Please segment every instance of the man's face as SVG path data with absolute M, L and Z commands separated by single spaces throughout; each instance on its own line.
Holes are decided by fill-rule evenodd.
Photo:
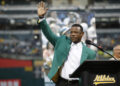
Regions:
M 120 59 L 120 47 L 119 49 L 115 49 L 114 51 L 114 55 L 115 57 Z
M 82 37 L 84 33 L 85 32 L 82 32 L 80 27 L 74 26 L 75 27 L 71 27 L 70 32 L 70 38 L 72 41 L 72 42 L 76 43 L 80 42 Z

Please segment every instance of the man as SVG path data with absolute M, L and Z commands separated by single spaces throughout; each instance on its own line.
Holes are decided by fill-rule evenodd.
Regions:
M 84 45 L 81 41 L 81 39 L 83 35 L 84 34 L 83 29 L 79 24 L 73 24 L 70 30 L 70 38 L 64 35 L 59 37 L 54 34 L 50 29 L 49 25 L 47 24 L 45 19 L 44 16 L 46 14 L 47 10 L 47 8 L 45 8 L 45 3 L 41 1 L 38 6 L 38 15 L 40 19 L 39 18 L 38 23 L 43 32 L 47 39 L 51 42 L 54 47 L 54 58 L 52 63 L 52 67 L 48 75 L 48 76 L 56 85 L 57 86 L 67 86 L 65 85 L 74 86 L 79 86 L 79 78 L 70 78 L 69 75 L 73 73 L 80 65 L 81 64 L 87 59 L 94 59 L 96 55 L 95 52 L 90 49 Z
M 113 50 L 113 56 L 118 60 L 120 60 L 120 45 L 118 45 L 114 47 Z M 114 60 L 114 58 L 109 59 L 112 60 Z

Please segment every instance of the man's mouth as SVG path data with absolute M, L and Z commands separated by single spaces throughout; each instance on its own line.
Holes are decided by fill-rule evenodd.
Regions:
M 75 40 L 76 38 L 75 37 L 71 37 L 71 40 Z

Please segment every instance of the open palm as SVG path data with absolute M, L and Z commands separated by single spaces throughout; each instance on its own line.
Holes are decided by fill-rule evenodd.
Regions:
M 48 9 L 48 8 L 45 7 L 45 3 L 42 1 L 38 4 L 38 8 L 37 12 L 39 17 L 41 17 L 45 15 Z

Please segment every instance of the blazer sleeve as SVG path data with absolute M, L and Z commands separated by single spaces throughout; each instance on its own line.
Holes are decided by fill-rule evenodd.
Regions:
M 52 32 L 51 29 L 47 23 L 45 19 L 40 22 L 38 22 L 38 25 L 41 27 L 39 28 L 43 30 L 42 31 L 45 36 L 49 41 L 49 43 L 50 41 L 52 45 L 55 46 L 56 42 L 57 41 L 59 37 Z

